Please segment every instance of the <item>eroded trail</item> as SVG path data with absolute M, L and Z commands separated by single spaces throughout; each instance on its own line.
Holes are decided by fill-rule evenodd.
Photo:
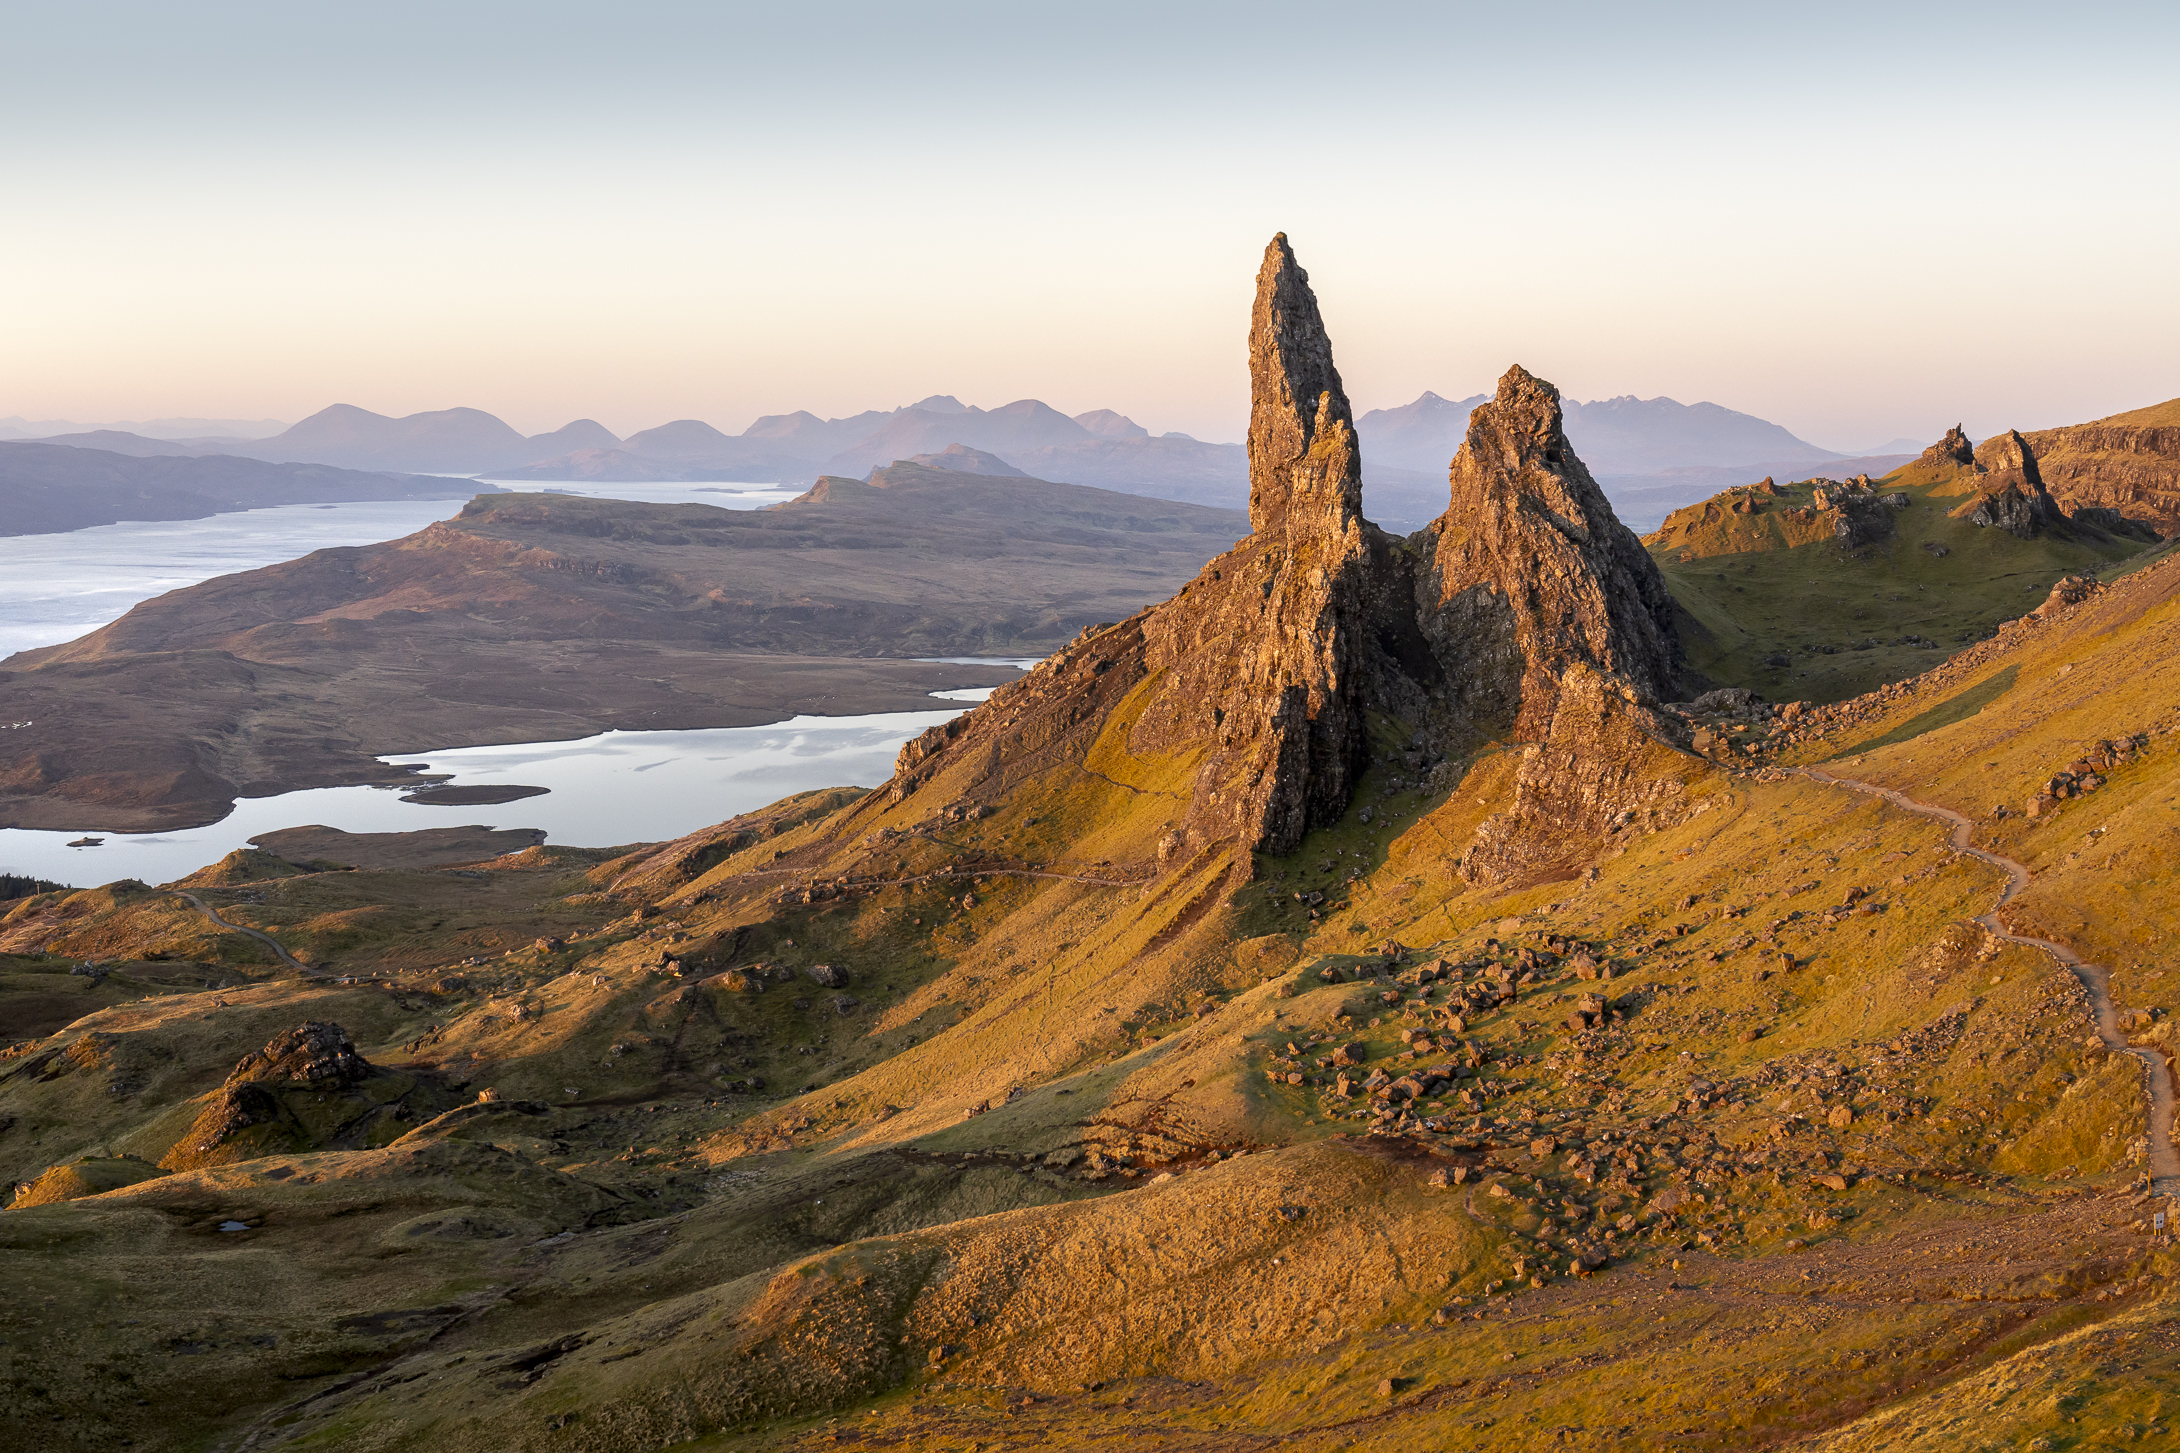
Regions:
M 2000 920 L 1998 911 L 2030 885 L 2031 873 L 2023 863 L 1972 845 L 1973 822 L 1956 811 L 1918 801 L 1897 790 L 1809 767 L 1791 769 L 1813 780 L 1875 795 L 1907 811 L 1952 825 L 1951 844 L 1958 852 L 2003 870 L 2009 882 L 1992 909 L 1974 920 L 1998 939 L 2040 948 L 2074 973 L 2092 999 L 2099 1038 L 2111 1051 L 2133 1055 L 2142 1062 L 2150 1110 L 2147 1154 L 2154 1190 L 2162 1194 L 2180 1194 L 2180 1151 L 2174 1148 L 2175 1097 L 2166 1060 L 2153 1048 L 2130 1046 L 2118 1026 L 2106 967 L 2087 962 L 2060 943 L 2009 931 Z

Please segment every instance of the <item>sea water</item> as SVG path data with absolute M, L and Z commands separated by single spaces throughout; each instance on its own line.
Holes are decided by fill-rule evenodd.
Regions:
M 204 827 L 160 833 L 0 829 L 0 870 L 83 887 L 127 878 L 166 883 L 220 859 L 263 832 L 317 824 L 352 832 L 389 832 L 462 825 L 542 829 L 553 842 L 591 847 L 668 840 L 799 791 L 842 785 L 874 786 L 888 779 L 900 744 L 987 697 L 990 687 L 932 692 L 945 709 L 838 717 L 801 716 L 769 726 L 687 731 L 608 732 L 575 741 L 467 747 L 389 756 L 380 760 L 451 775 L 451 786 L 544 786 L 548 794 L 490 807 L 401 802 L 405 788 L 360 787 L 313 789 L 239 801 L 226 818 Z M 214 576 L 269 565 L 319 549 L 394 539 L 456 514 L 463 499 L 286 506 L 176 522 L 130 522 L 59 534 L 0 539 L 0 650 L 12 651 L 69 640 L 114 619 L 143 599 Z M 644 502 L 696 502 L 748 510 L 792 498 L 795 489 L 732 482 L 634 483 L 581 481 L 526 488 Z M 948 657 L 935 661 L 1030 668 L 1035 659 Z M 68 847 L 82 836 L 104 839 L 98 847 Z
M 373 544 L 406 536 L 458 513 L 466 498 L 278 506 L 181 521 L 125 522 L 54 534 L 0 537 L 0 660 L 14 652 L 71 641 L 116 619 L 143 600 L 219 576 L 291 560 L 319 549 Z M 641 484 L 583 481 L 524 487 L 593 497 L 655 502 L 698 502 L 736 509 L 755 509 L 794 497 L 795 489 L 728 482 Z
M 597 847 L 670 840 L 797 792 L 833 786 L 876 786 L 890 778 L 898 748 L 908 739 L 968 709 L 959 704 L 945 709 L 838 717 L 799 716 L 770 726 L 681 731 L 607 732 L 574 741 L 467 747 L 380 758 L 387 762 L 451 775 L 452 786 L 524 785 L 548 788 L 547 794 L 489 807 L 402 802 L 406 788 L 355 787 L 312 789 L 238 801 L 228 817 L 208 826 L 160 833 L 0 830 L 0 870 L 80 887 L 130 878 L 149 883 L 170 882 L 217 861 L 261 833 L 308 824 L 370 834 L 464 825 L 543 829 L 552 843 Z M 971 688 L 933 694 L 956 704 L 981 701 L 992 688 Z M 99 847 L 71 848 L 69 842 L 87 835 L 104 839 Z

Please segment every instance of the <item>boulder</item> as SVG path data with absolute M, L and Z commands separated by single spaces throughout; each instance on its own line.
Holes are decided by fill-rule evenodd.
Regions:
M 845 989 L 851 981 L 851 975 L 845 967 L 829 964 L 817 964 L 808 968 L 807 973 L 810 978 L 821 987 L 831 989 Z

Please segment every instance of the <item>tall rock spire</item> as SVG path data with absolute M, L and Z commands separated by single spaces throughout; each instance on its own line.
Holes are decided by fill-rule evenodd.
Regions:
M 1660 572 L 1638 539 L 1617 519 L 1601 490 L 1566 440 L 1559 392 L 1517 365 L 1501 377 L 1495 398 L 1473 411 L 1465 441 L 1449 469 L 1450 499 L 1419 603 L 1430 634 L 1440 640 L 1471 720 L 1500 720 L 1519 737 L 1534 737 L 1548 720 L 1559 683 L 1578 665 L 1623 680 L 1654 697 L 1670 693 L 1679 665 L 1672 601 Z
M 1133 834 L 1165 885 L 1199 909 L 1212 902 L 1207 874 L 1249 876 L 1253 854 L 1290 855 L 1312 831 L 1353 819 L 1348 814 L 1378 738 L 1401 743 L 1400 783 L 1430 754 L 1450 761 L 1494 745 L 1520 753 L 1515 798 L 1478 828 L 1461 870 L 1475 881 L 1507 881 L 1558 869 L 1592 851 L 1620 812 L 1656 789 L 1662 727 L 1649 703 L 1671 693 L 1679 655 L 1664 580 L 1567 444 L 1557 390 L 1516 367 L 1474 416 L 1451 473 L 1451 508 L 1427 532 L 1396 540 L 1362 519 L 1356 433 L 1317 303 L 1283 235 L 1266 249 L 1250 324 L 1252 531 L 1170 600 L 1072 644 L 982 707 L 904 747 L 895 779 L 838 829 L 869 843 L 919 820 L 917 802 L 1001 804 L 1082 792 L 1105 803 L 1094 812 L 1066 813 L 1107 852 Z
M 1247 442 L 1250 465 L 1252 530 L 1262 535 L 1280 530 L 1291 512 L 1339 530 L 1360 517 L 1359 453 L 1354 441 L 1352 413 L 1333 360 L 1330 341 L 1308 279 L 1282 233 L 1270 240 L 1259 271 L 1249 337 L 1251 416 Z
M 1466 438 L 1450 468 L 1450 508 L 1435 526 L 1435 550 L 1417 580 L 1417 616 L 1444 669 L 1447 699 L 1470 728 L 1503 735 L 1523 753 L 1514 803 L 1481 825 L 1461 870 L 1473 881 L 1499 881 L 1548 870 L 1601 838 L 1613 810 L 1631 799 L 1657 731 L 1650 705 L 1672 695 L 1681 663 L 1672 600 L 1656 566 L 1567 443 L 1558 390 L 1516 365 L 1501 378 L 1495 398 L 1472 412 Z

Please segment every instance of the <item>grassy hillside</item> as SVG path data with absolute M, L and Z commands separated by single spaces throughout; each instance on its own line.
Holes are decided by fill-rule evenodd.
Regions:
M 2098 424 L 2138 427 L 2165 427 L 2180 426 L 2180 398 L 2092 421 Z
M 125 886 L 25 900 L 0 923 L 0 1005 L 20 1004 L 26 1041 L 0 1059 L 5 1170 L 42 1188 L 0 1217 L 13 1405 L 111 1443 L 190 1448 L 276 1428 L 301 1446 L 451 1449 L 1062 1447 L 1152 1435 L 1175 1446 L 1444 1447 L 1741 1449 L 1811 1437 L 1828 1446 L 1954 1446 L 1911 1432 L 1971 1404 L 2014 1446 L 2172 1420 L 2170 1256 L 2137 1230 L 2146 1120 L 2138 1065 L 2097 1044 L 2083 987 L 2042 954 L 1978 928 L 2004 877 L 1948 848 L 1942 827 L 1859 794 L 1774 771 L 1734 774 L 1661 747 L 1640 765 L 1654 789 L 1589 872 L 1505 891 L 1469 888 L 1453 868 L 1478 824 L 1504 803 L 1519 751 L 1498 749 L 1419 774 L 1389 720 L 1350 813 L 1236 889 L 1225 859 L 1155 867 L 1186 762 L 1132 752 L 1125 701 L 1070 777 L 1032 776 L 990 812 L 946 811 L 943 779 L 910 799 L 823 793 L 625 857 L 535 849 L 461 870 L 281 874 L 194 889 L 230 919 L 269 930 L 340 981 L 299 979 L 161 890 Z M 1976 815 L 1978 836 L 2040 869 L 2012 920 L 2107 962 L 2133 1038 L 2166 1046 L 2173 985 L 2154 948 L 2180 931 L 2164 863 L 2180 750 L 2162 683 L 2180 657 L 2180 566 L 2169 562 L 1966 658 L 1926 689 L 1876 699 L 1795 749 Z M 238 1160 L 176 1154 L 239 1056 L 305 1018 L 342 1023 L 375 1072 L 347 1094 L 367 1130 L 304 1114 L 283 1147 Z M 2099 738 L 2142 735 L 2106 786 L 2043 818 L 1994 817 Z M 1449 1068 L 1405 1109 L 1339 1090 L 1338 1048 L 1354 1077 Z M 91 954 L 118 965 L 96 984 L 65 971 Z
M 1880 492 L 1904 494 L 1912 504 L 1891 514 L 1892 537 L 1850 550 L 1832 536 L 1834 513 L 1812 511 L 1814 488 L 1807 482 L 1783 486 L 1777 496 L 1742 490 L 1674 513 L 1646 542 L 1686 615 L 1683 632 L 1692 664 L 1720 683 L 1750 687 L 1773 700 L 1836 701 L 1915 674 L 2041 603 L 2058 578 L 2098 570 L 2142 551 L 2140 542 L 2094 536 L 2021 538 L 1952 516 L 1972 490 L 1951 473 L 1921 479 L 1912 465 L 1881 482 Z

